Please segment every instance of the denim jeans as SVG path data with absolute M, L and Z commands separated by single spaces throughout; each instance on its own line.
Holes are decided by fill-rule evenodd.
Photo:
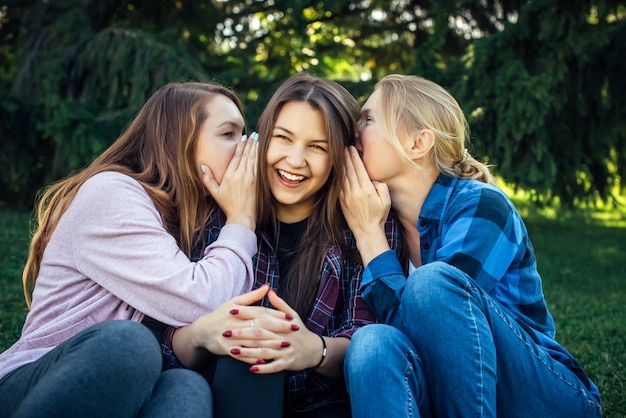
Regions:
M 196 372 L 185 369 L 178 369 L 162 372 L 162 360 L 160 347 L 152 333 L 144 326 L 136 322 L 116 320 L 99 323 L 85 330 L 58 346 L 36 361 L 18 368 L 0 380 L 0 417 L 153 417 L 212 417 L 212 401 L 210 388 L 204 378 Z
M 443 262 L 436 262 L 422 266 L 409 277 L 401 300 L 403 317 L 395 322 L 402 330 L 383 324 L 367 325 L 354 334 L 345 359 L 345 376 L 351 399 L 353 417 L 497 417 L 601 417 L 601 406 L 579 378 L 564 365 L 550 357 L 547 352 L 534 341 L 493 298 L 477 287 L 474 281 L 461 271 Z

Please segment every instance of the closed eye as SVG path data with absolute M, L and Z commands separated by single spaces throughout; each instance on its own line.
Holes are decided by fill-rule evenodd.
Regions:
M 323 152 L 327 152 L 327 149 L 320 145 L 314 144 L 310 146 L 316 150 L 318 150 Z
M 280 134 L 276 134 L 272 136 L 274 137 L 272 138 L 277 138 L 285 141 L 289 141 L 290 143 L 291 139 L 290 138 L 284 135 Z

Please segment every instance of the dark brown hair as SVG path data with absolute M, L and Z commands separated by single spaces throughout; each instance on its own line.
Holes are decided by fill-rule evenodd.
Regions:
M 332 169 L 326 184 L 318 191 L 311 216 L 308 221 L 308 226 L 295 251 L 287 277 L 281 277 L 280 284 L 281 295 L 298 313 L 304 321 L 312 306 L 320 280 L 321 271 L 326 253 L 332 245 L 337 244 L 349 252 L 344 234 L 347 226 L 339 205 L 339 195 L 344 175 L 344 149 L 353 142 L 359 106 L 354 97 L 344 88 L 336 82 L 304 73 L 300 73 L 291 77 L 280 86 L 271 98 L 259 119 L 258 125 L 259 139 L 259 178 L 258 185 L 260 229 L 267 231 L 276 239 L 279 233 L 276 215 L 276 206 L 270 191 L 266 156 L 272 132 L 279 114 L 284 105 L 291 102 L 305 102 L 322 114 L 329 143 L 329 153 Z

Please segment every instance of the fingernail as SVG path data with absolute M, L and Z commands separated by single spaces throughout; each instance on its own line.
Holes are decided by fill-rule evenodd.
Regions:
M 239 348 L 232 348 L 230 351 L 230 353 L 235 355 L 239 355 L 241 352 Z
M 294 317 L 290 314 L 285 314 L 285 319 L 290 320 L 294 319 Z
M 248 138 L 246 134 L 244 134 L 241 139 L 242 142 L 245 142 Z
M 230 330 L 226 330 L 228 331 L 224 331 L 222 335 L 225 337 L 231 337 L 232 335 L 232 331 Z
M 254 141 L 258 141 L 259 140 L 259 136 L 257 132 L 253 132 L 254 137 Z
M 249 368 L 249 371 L 255 373 L 253 372 L 258 372 L 260 370 L 259 367 L 255 366 L 253 366 Z
M 256 364 L 265 364 L 265 360 L 263 359 L 258 359 L 257 361 L 256 359 Z
M 300 329 L 298 325 L 296 324 L 291 324 L 291 329 L 292 331 L 296 331 Z
M 237 309 L 232 309 L 228 312 L 232 315 L 237 315 L 239 312 L 239 310 Z
M 201 165 L 201 171 L 204 175 L 206 172 L 206 168 L 202 163 Z
M 281 341 L 281 346 L 282 348 L 289 347 L 291 345 L 290 342 L 284 341 L 282 343 Z

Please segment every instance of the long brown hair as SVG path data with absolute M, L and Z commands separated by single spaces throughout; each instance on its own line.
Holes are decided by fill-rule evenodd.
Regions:
M 318 191 L 312 213 L 308 220 L 308 226 L 295 251 L 287 277 L 281 277 L 280 284 L 281 296 L 305 319 L 311 309 L 319 283 L 321 271 L 326 253 L 332 245 L 337 244 L 349 252 L 344 232 L 347 226 L 339 205 L 339 195 L 344 175 L 344 149 L 353 142 L 359 106 L 355 98 L 344 88 L 336 82 L 324 79 L 305 73 L 300 73 L 291 77 L 280 86 L 271 98 L 260 117 L 258 124 L 259 142 L 259 178 L 258 185 L 259 207 L 259 225 L 261 230 L 269 231 L 275 240 L 279 233 L 279 224 L 276 217 L 276 206 L 270 191 L 266 156 L 272 132 L 279 114 L 284 105 L 290 102 L 303 102 L 320 111 L 324 118 L 326 134 L 329 140 L 329 153 L 332 169 L 326 184 Z
M 408 132 L 424 129 L 431 129 L 435 135 L 435 142 L 431 152 L 431 157 L 439 171 L 453 177 L 478 180 L 487 183 L 495 183 L 488 166 L 478 161 L 470 155 L 466 148 L 466 141 L 469 136 L 469 127 L 461 107 L 451 94 L 438 84 L 419 76 L 392 74 L 386 76 L 377 83 L 376 88 L 379 93 L 379 103 L 377 111 L 382 116 L 378 122 L 382 133 L 386 140 L 399 151 L 399 155 L 403 156 L 409 164 L 413 163 L 404 152 L 397 134 L 397 129 L 403 129 Z
M 105 171 L 117 171 L 132 177 L 142 185 L 154 202 L 163 219 L 163 226 L 176 240 L 180 248 L 189 255 L 194 245 L 194 236 L 205 224 L 211 211 L 215 208 L 215 202 L 206 196 L 205 188 L 194 167 L 197 138 L 203 122 L 209 117 L 207 105 L 216 95 L 221 94 L 233 101 L 243 114 L 241 102 L 231 90 L 217 84 L 196 82 L 172 83 L 162 87 L 151 96 L 127 128 L 113 144 L 83 170 L 43 189 L 38 196 L 36 204 L 36 215 L 37 225 L 30 244 L 29 254 L 22 277 L 25 298 L 29 309 L 31 302 L 30 291 L 35 285 L 44 251 L 60 219 L 84 182 L 96 174 Z

